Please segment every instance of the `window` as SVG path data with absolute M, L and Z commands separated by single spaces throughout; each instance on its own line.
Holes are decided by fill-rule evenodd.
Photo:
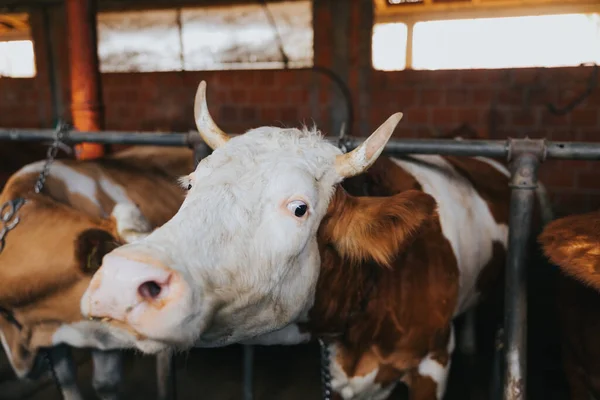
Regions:
M 30 37 L 30 32 L 28 18 L 28 14 L 0 14 L 0 77 L 25 78 L 35 77 L 36 73 L 35 59 L 33 43 Z
M 373 32 L 372 43 L 373 65 L 375 69 L 387 71 L 394 70 L 401 70 L 406 68 L 407 25 L 403 23 L 388 23 L 386 24 L 375 24 Z
M 412 54 L 404 57 L 410 58 L 412 68 L 432 70 L 445 69 L 545 67 L 576 66 L 582 63 L 596 62 L 600 64 L 600 13 L 591 14 L 571 14 L 493 18 L 462 19 L 416 22 L 412 28 Z M 403 36 L 396 33 L 390 33 L 396 40 L 397 45 L 388 45 L 376 51 L 378 44 L 373 46 L 373 63 L 375 68 L 380 69 L 378 65 L 385 65 L 386 69 L 403 70 L 406 64 L 399 59 L 396 53 L 406 53 L 406 44 L 402 44 Z M 377 37 L 374 30 L 373 41 L 392 42 L 390 38 Z
M 275 3 L 266 5 L 275 22 L 276 32 L 271 24 L 263 6 L 259 5 L 195 8 L 186 8 L 170 10 L 135 12 L 101 13 L 98 17 L 99 51 L 100 65 L 102 72 L 112 72 L 193 70 L 256 69 L 272 69 L 285 67 L 279 47 L 277 35 L 281 37 L 282 46 L 289 60 L 288 68 L 297 68 L 313 66 L 312 2 L 306 0 Z

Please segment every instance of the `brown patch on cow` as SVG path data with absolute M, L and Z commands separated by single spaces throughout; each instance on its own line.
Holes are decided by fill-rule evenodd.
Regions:
M 385 364 L 380 364 L 378 373 L 375 377 L 374 382 L 380 384 L 384 387 L 395 383 L 402 379 L 405 373 L 393 366 Z
M 437 384 L 431 377 L 427 376 L 422 376 L 417 373 L 419 372 L 414 371 L 410 375 L 405 381 L 410 389 L 410 400 L 431 400 L 437 398 Z
M 506 259 L 506 251 L 504 246 L 501 242 L 493 241 L 492 244 L 492 254 L 491 258 L 481 271 L 476 282 L 476 288 L 479 293 L 488 293 L 494 289 L 497 286 L 502 284 L 502 278 L 505 267 Z
M 538 238 L 544 253 L 550 260 L 561 268 L 567 274 L 595 288 L 600 291 L 600 211 L 590 213 L 570 216 L 553 221 L 546 226 Z
M 374 382 L 386 386 L 401 379 L 420 382 L 413 386 L 416 398 L 432 398 L 427 396 L 435 395 L 436 385 L 431 379 L 413 376 L 420 363 L 428 354 L 442 365 L 447 365 L 450 356 L 447 350 L 451 323 L 458 296 L 458 266 L 450 243 L 443 235 L 433 198 L 420 191 L 420 186 L 414 178 L 391 160 L 382 157 L 361 179 L 344 181 L 343 187 L 351 193 L 385 197 L 356 198 L 339 188 L 332 199 L 328 213 L 322 222 L 318 234 L 322 264 L 316 292 L 315 303 L 309 314 L 310 321 L 305 328 L 314 334 L 331 338 L 341 350 L 336 359 L 343 371 L 350 377 L 364 375 L 379 368 Z
M 69 192 L 66 184 L 50 175 L 42 194 L 35 194 L 33 189 L 38 173 L 12 175 L 0 196 L 0 204 L 21 196 L 28 200 L 18 213 L 21 222 L 6 237 L 6 246 L 0 255 L 0 280 L 2 287 L 0 294 L 0 306 L 12 312 L 24 329 L 21 333 L 11 338 L 15 347 L 14 353 L 25 370 L 31 367 L 32 356 L 38 348 L 52 346 L 52 336 L 60 325 L 81 321 L 80 300 L 91 279 L 90 274 L 84 272 L 88 259 L 93 270 L 98 264 L 102 254 L 110 249 L 105 239 L 117 236 L 115 223 L 105 214 L 111 212 L 114 202 L 97 186 L 97 196 L 102 209 L 83 196 Z M 129 197 L 138 204 L 142 212 L 154 227 L 162 225 L 175 214 L 183 200 L 183 192 L 177 183 L 177 177 L 193 171 L 193 157 L 191 149 L 149 148 L 134 148 L 107 158 L 91 161 L 60 160 L 64 165 L 97 181 L 102 176 L 121 185 Z M 0 329 L 10 333 L 12 325 L 1 319 Z M 93 238 L 100 239 L 100 247 L 94 246 Z
M 101 266 L 103 257 L 108 253 L 121 245 L 109 232 L 100 229 L 92 228 L 81 233 L 75 240 L 75 244 L 76 258 L 82 271 L 86 274 L 94 274 Z
M 396 256 L 404 250 L 410 244 L 411 240 L 425 222 L 434 216 L 437 205 L 432 196 L 419 191 L 407 191 L 391 197 L 351 197 L 343 189 L 339 188 L 330 203 L 328 212 L 320 225 L 319 236 L 320 240 L 335 248 L 345 263 L 353 264 L 372 261 L 378 264 L 390 267 Z
M 399 166 L 389 158 L 385 157 L 379 157 L 369 170 L 362 174 L 345 180 L 342 183 L 343 188 L 349 193 L 354 196 L 366 195 L 371 196 L 389 196 L 409 190 L 422 190 L 421 186 L 415 178 Z
M 411 190 L 389 197 L 354 198 L 339 187 L 321 224 L 318 235 L 322 263 L 314 307 L 310 313 L 310 331 L 319 335 L 337 335 L 335 342 L 346 350 L 337 360 L 348 377 L 381 368 L 376 381 L 385 385 L 412 369 L 428 354 L 446 352 L 449 325 L 456 305 L 458 290 L 458 269 L 451 246 L 442 233 L 433 198 L 422 192 Z
M 466 123 L 463 124 L 447 133 L 444 133 L 440 135 L 436 135 L 436 138 L 443 139 L 465 139 L 469 140 L 474 139 L 487 139 L 484 135 L 479 134 L 473 127 Z
M 473 158 L 463 157 L 445 156 L 444 159 L 448 162 L 464 177 L 468 180 L 477 192 L 487 204 L 490 211 L 497 224 L 508 224 L 510 197 L 509 178 L 491 165 L 483 161 Z

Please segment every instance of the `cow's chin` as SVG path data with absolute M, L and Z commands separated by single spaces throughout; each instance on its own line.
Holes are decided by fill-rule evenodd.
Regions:
M 149 339 L 145 339 L 143 340 L 139 340 L 135 342 L 135 347 L 140 351 L 145 354 L 149 355 L 153 355 L 161 352 L 167 350 L 172 350 L 174 347 L 162 342 Z

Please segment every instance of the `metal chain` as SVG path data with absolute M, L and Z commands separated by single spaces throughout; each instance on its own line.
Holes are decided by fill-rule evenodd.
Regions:
M 47 151 L 45 163 L 34 186 L 34 190 L 36 194 L 40 194 L 43 189 L 52 164 L 55 160 L 59 150 L 68 148 L 64 143 L 64 139 L 67 137 L 70 127 L 61 120 L 58 123 L 53 143 L 50 146 Z M 61 397 L 64 398 L 62 386 L 56 372 L 56 370 L 50 354 L 50 350 L 42 350 L 43 356 L 47 364 Z
M 51 165 L 54 161 L 60 149 L 66 150 L 68 148 L 63 141 L 68 134 L 69 126 L 61 121 L 58 122 L 54 140 L 48 149 L 44 166 L 37 180 L 34 185 L 34 190 L 36 194 L 40 193 L 44 187 Z M 20 197 L 13 200 L 9 200 L 0 207 L 0 254 L 4 250 L 5 244 L 5 238 L 8 232 L 16 227 L 21 219 L 16 215 L 18 211 L 27 201 Z M 51 373 L 53 379 L 59 391 L 61 398 L 64 398 L 61 384 L 58 378 L 49 350 L 41 350 L 42 353 Z M 14 317 L 10 311 L 2 309 L 2 313 L 8 320 L 16 325 L 21 330 L 22 326 Z
M 5 237 L 9 231 L 15 228 L 20 221 L 19 217 L 16 215 L 18 210 L 26 201 L 22 198 L 18 198 L 13 200 L 10 200 L 3 204 L 0 209 L 0 222 L 1 226 L 0 231 L 0 254 L 3 250 L 5 245 Z
M 55 134 L 55 137 L 53 142 L 47 151 L 46 161 L 44 166 L 42 170 L 34 187 L 35 193 L 39 194 L 43 188 L 51 165 L 54 161 L 58 153 L 59 149 L 64 149 L 65 147 L 63 141 L 68 136 L 69 126 L 61 120 L 58 124 Z
M 330 352 L 329 348 L 323 339 L 319 338 L 318 340 L 320 347 L 321 371 L 322 395 L 322 400 L 332 400 L 331 372 L 330 374 Z

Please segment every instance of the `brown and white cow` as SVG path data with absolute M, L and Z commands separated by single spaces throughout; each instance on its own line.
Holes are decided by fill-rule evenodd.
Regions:
M 294 344 L 319 336 L 326 340 L 332 353 L 332 385 L 337 395 L 345 399 L 386 399 L 400 380 L 411 388 L 411 399 L 440 399 L 444 393 L 454 341 L 452 319 L 475 304 L 502 272 L 507 241 L 509 200 L 508 171 L 491 159 L 424 156 L 389 158 L 379 156 L 402 115 L 394 114 L 354 151 L 345 155 L 314 130 L 289 128 L 259 127 L 232 139 L 222 132 L 209 115 L 203 81 L 196 96 L 195 112 L 198 131 L 213 150 L 183 182 L 189 193 L 175 216 L 144 239 L 119 248 L 105 256 L 82 301 L 82 312 L 87 316 L 107 321 L 111 327 L 128 329 L 136 339 L 136 348 L 151 354 L 168 347 L 221 346 L 237 342 L 260 344 Z
M 570 216 L 558 219 L 547 225 L 538 238 L 545 254 L 551 262 L 557 265 L 563 273 L 557 276 L 557 298 L 556 302 L 560 324 L 562 349 L 564 370 L 570 387 L 570 400 L 579 400 L 600 399 L 600 329 L 600 249 L 600 211 L 590 213 Z
M 190 149 L 151 147 L 134 147 L 98 161 L 81 161 L 67 160 L 55 161 L 50 168 L 44 189 L 40 195 L 33 192 L 34 185 L 44 165 L 43 161 L 27 165 L 10 178 L 0 196 L 0 204 L 20 198 L 25 199 L 25 204 L 17 211 L 18 225 L 5 236 L 5 246 L 0 255 L 0 308 L 9 312 L 0 318 L 0 339 L 16 375 L 22 378 L 32 375 L 39 349 L 49 348 L 55 357 L 57 374 L 62 381 L 65 398 L 78 400 L 81 396 L 75 383 L 68 382 L 70 365 L 63 345 L 107 351 L 92 351 L 95 369 L 94 384 L 96 392 L 104 398 L 113 398 L 119 377 L 119 355 L 109 350 L 131 347 L 129 335 L 113 329 L 109 333 L 104 324 L 84 319 L 79 309 L 81 298 L 104 255 L 118 245 L 140 239 L 172 217 L 181 205 L 184 196 L 176 178 L 193 167 L 193 155 Z

